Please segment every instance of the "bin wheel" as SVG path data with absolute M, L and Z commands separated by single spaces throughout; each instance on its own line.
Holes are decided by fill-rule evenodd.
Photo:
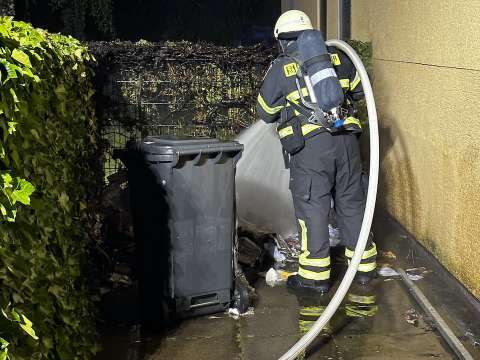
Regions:
M 242 314 L 248 311 L 249 303 L 249 295 L 247 287 L 238 279 L 236 279 L 235 282 L 234 300 L 233 305 L 234 308 L 238 309 L 239 313 Z

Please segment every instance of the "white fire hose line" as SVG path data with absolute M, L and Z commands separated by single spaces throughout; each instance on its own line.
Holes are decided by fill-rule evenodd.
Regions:
M 379 144 L 378 127 L 376 107 L 371 84 L 368 75 L 362 62 L 358 55 L 353 48 L 343 41 L 339 40 L 330 40 L 326 42 L 328 46 L 333 46 L 346 53 L 353 63 L 360 77 L 366 99 L 369 122 L 370 148 L 370 163 L 368 192 L 365 211 L 359 237 L 352 260 L 342 281 L 330 302 L 321 316 L 314 324 L 310 330 L 289 350 L 278 360 L 291 360 L 296 358 L 300 353 L 306 349 L 309 345 L 319 334 L 335 313 L 343 300 L 355 276 L 368 240 L 369 235 L 374 213 L 376 199 L 379 168 Z

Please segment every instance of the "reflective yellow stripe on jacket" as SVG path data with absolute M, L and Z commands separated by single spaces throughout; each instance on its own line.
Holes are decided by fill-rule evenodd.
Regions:
M 357 71 L 354 79 L 350 84 L 350 90 L 354 90 L 360 82 L 361 80 L 359 75 Z
M 299 92 L 300 91 L 296 90 L 294 91 L 293 91 L 286 96 L 286 99 L 296 104 L 299 104 L 299 101 L 298 101 L 301 97 Z M 307 88 L 303 87 L 305 88 L 301 88 L 302 95 L 304 98 L 309 96 L 309 94 Z M 296 110 L 294 110 L 294 114 L 295 116 L 299 116 L 301 114 Z M 290 103 L 287 103 L 287 107 L 291 106 Z
M 352 124 L 358 126 L 361 130 L 362 126 L 360 120 L 354 117 L 351 116 L 346 118 L 343 124 L 344 126 Z
M 350 85 L 350 80 L 348 79 L 340 79 L 340 84 L 343 89 L 349 89 Z
M 286 96 L 287 99 L 295 103 L 300 99 L 300 94 L 298 90 L 294 90 L 296 91 L 293 91 Z M 306 87 L 302 87 L 304 88 L 301 88 L 303 98 L 304 97 L 310 96 Z M 290 104 L 286 105 L 289 106 L 289 105 Z
M 263 110 L 267 113 L 271 115 L 273 115 L 279 112 L 283 107 L 283 106 L 270 107 L 265 101 L 261 95 L 259 93 L 257 100 Z
M 315 130 L 321 128 L 321 126 L 313 124 L 306 124 L 302 125 L 302 135 L 306 135 Z M 289 126 L 279 130 L 278 131 L 280 138 L 284 138 L 285 137 L 293 134 L 293 130 L 292 126 Z

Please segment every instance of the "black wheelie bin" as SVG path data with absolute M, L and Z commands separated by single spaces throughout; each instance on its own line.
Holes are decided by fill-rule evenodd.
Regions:
M 223 311 L 231 304 L 234 289 L 233 248 L 235 233 L 235 174 L 236 164 L 243 151 L 243 145 L 233 141 L 225 142 L 210 138 L 178 137 L 151 137 L 128 143 L 126 155 L 137 253 L 137 264 L 142 318 L 143 322 L 152 325 L 165 317 L 161 315 L 169 311 L 180 318 Z

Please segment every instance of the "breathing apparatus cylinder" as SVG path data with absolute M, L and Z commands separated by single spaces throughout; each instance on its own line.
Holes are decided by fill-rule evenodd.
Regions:
M 302 74 L 312 103 L 317 105 L 324 112 L 331 112 L 335 113 L 337 108 L 343 104 L 344 100 L 344 94 L 336 73 L 333 67 L 325 42 L 321 33 L 316 30 L 304 30 L 298 37 L 297 41 Z

